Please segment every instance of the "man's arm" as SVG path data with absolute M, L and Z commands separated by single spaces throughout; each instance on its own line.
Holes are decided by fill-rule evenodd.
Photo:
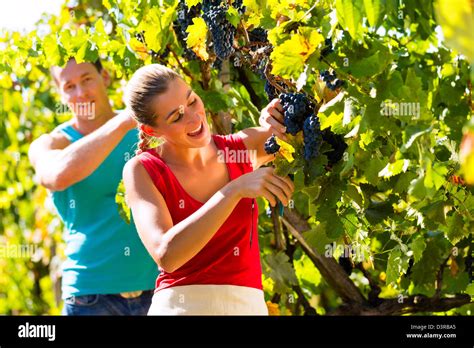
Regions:
M 61 133 L 55 132 L 41 136 L 31 144 L 29 151 L 29 159 L 35 169 L 40 184 L 53 191 L 61 191 L 82 180 L 93 173 L 118 144 L 122 139 L 126 133 L 134 127 L 135 121 L 125 112 L 111 119 L 98 129 L 77 141 L 71 144 Z

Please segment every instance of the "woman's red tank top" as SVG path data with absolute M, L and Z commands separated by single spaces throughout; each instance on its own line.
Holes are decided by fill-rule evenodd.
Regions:
M 262 278 L 258 240 L 258 208 L 255 199 L 245 198 L 240 200 L 231 214 L 203 249 L 186 263 L 174 272 L 168 273 L 161 269 L 156 282 L 155 292 L 169 287 L 196 284 L 219 284 L 243 286 L 262 289 Z M 157 153 L 155 149 L 150 149 L 137 156 L 139 160 L 147 171 L 156 187 L 164 197 L 174 224 L 178 223 L 197 211 L 203 204 L 192 197 L 185 191 L 171 170 Z M 234 134 L 226 136 L 214 135 L 212 137 L 219 151 L 219 155 L 226 163 L 230 180 L 234 180 L 240 176 L 253 170 L 247 150 L 240 136 Z

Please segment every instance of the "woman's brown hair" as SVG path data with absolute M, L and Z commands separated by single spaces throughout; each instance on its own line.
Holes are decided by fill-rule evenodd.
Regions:
M 171 69 L 159 64 L 152 64 L 139 68 L 133 75 L 127 85 L 125 93 L 125 103 L 133 118 L 140 124 L 154 126 L 156 115 L 152 108 L 152 100 L 157 96 L 167 91 L 170 82 L 177 78 L 181 78 L 180 75 Z M 137 154 L 148 149 L 153 138 L 141 130 L 139 132 L 139 140 Z

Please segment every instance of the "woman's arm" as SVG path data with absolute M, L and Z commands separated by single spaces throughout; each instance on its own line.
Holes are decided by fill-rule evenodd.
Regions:
M 284 140 L 286 139 L 286 134 L 285 136 L 286 129 L 283 123 L 283 111 L 279 99 L 274 99 L 262 110 L 260 120 L 260 127 L 254 127 L 245 129 L 237 133 L 243 140 L 243 141 L 248 151 L 255 151 L 256 155 L 256 163 L 253 164 L 255 169 L 259 168 L 262 165 L 274 159 L 274 154 L 268 155 L 264 149 L 264 142 L 273 134 Z
M 261 195 L 275 205 L 277 198 L 285 204 L 289 201 L 294 188 L 291 180 L 273 175 L 273 168 L 264 168 L 244 175 L 230 182 L 212 196 L 203 206 L 190 216 L 173 226 L 172 218 L 162 194 L 156 188 L 147 172 L 137 158 L 133 158 L 125 164 L 123 176 L 128 200 L 138 232 L 142 241 L 150 254 L 158 265 L 167 272 L 172 272 L 179 268 L 197 254 L 209 241 L 230 215 L 241 198 L 245 197 L 254 198 Z

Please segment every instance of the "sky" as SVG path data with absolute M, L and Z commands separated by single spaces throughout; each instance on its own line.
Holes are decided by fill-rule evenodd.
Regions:
M 33 28 L 35 23 L 40 19 L 42 14 L 46 12 L 47 13 L 59 14 L 61 5 L 65 0 L 0 0 L 0 30 L 5 29 L 10 30 L 29 31 Z

